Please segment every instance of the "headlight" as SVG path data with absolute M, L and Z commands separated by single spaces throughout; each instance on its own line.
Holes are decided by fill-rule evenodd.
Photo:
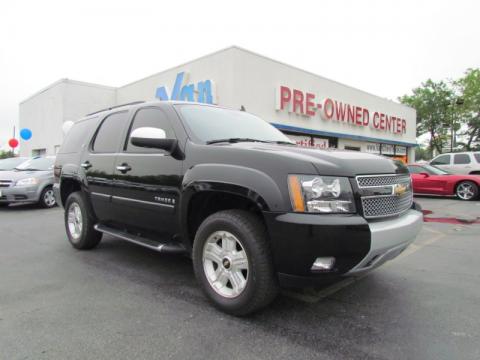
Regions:
M 355 213 L 355 206 L 351 187 L 348 178 L 340 177 L 301 175 L 289 175 L 288 180 L 289 189 L 293 210 L 297 212 L 330 213 Z
M 38 184 L 38 182 L 37 178 L 33 178 L 27 178 L 19 180 L 16 182 L 15 186 L 29 186 Z

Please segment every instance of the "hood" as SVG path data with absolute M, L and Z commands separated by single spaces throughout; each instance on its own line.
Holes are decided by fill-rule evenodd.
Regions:
M 37 178 L 42 177 L 46 177 L 50 175 L 53 176 L 53 170 L 39 171 L 22 171 L 13 170 L 9 171 L 1 171 L 0 174 L 0 180 L 4 180 L 17 181 L 22 179 L 34 177 Z
M 409 173 L 407 167 L 399 162 L 395 162 L 391 159 L 383 156 L 372 154 L 354 151 L 331 149 L 310 149 L 287 145 L 281 145 L 260 143 L 245 142 L 241 143 L 226 144 L 221 146 L 230 146 L 241 149 L 270 153 L 273 155 L 289 158 L 293 161 L 309 162 L 315 167 L 320 175 L 349 176 L 372 174 L 380 174 Z

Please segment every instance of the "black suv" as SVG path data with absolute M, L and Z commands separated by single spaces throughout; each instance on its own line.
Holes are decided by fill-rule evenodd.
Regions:
M 57 156 L 55 168 L 55 192 L 65 209 L 65 226 L 69 241 L 76 249 L 91 249 L 98 245 L 104 233 L 162 252 L 181 253 L 191 257 L 197 279 L 207 296 L 219 308 L 234 315 L 245 315 L 270 303 L 276 296 L 279 286 L 304 286 L 370 270 L 399 254 L 413 241 L 421 227 L 422 214 L 414 209 L 410 176 L 406 167 L 387 158 L 358 152 L 299 148 L 283 134 L 265 121 L 249 113 L 203 104 L 157 101 L 131 104 L 94 113 L 76 122 L 68 134 Z

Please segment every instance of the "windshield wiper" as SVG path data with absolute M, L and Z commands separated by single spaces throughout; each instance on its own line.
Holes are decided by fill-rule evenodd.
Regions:
M 40 169 L 32 168 L 15 168 L 15 170 L 20 171 L 41 171 Z
M 257 142 L 268 143 L 268 141 L 261 140 L 257 139 L 249 138 L 227 138 L 223 139 L 218 139 L 207 141 L 206 144 L 212 144 L 224 142 L 234 143 L 241 142 Z

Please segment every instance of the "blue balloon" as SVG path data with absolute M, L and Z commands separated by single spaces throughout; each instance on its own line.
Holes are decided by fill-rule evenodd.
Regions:
M 32 136 L 32 132 L 31 130 L 27 128 L 22 128 L 20 132 L 20 137 L 24 140 L 29 140 Z

